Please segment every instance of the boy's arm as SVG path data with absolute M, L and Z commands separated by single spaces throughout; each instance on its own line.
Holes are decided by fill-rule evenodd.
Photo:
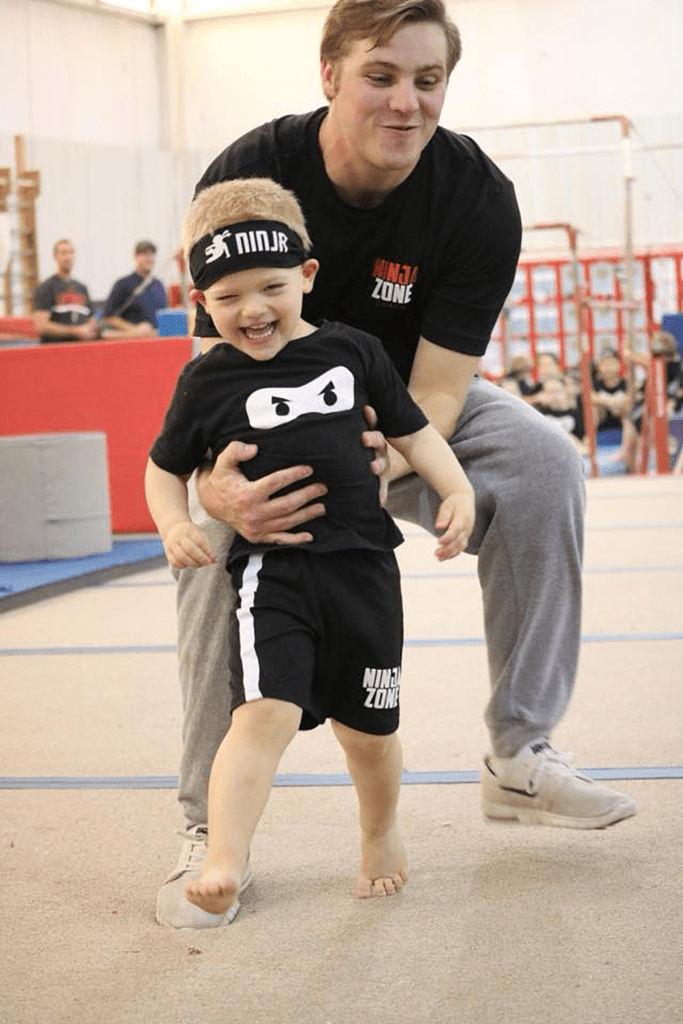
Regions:
M 431 485 L 443 499 L 456 492 L 473 495 L 473 489 L 457 459 L 444 438 L 431 424 L 427 425 L 414 433 L 396 438 L 389 438 L 389 442 L 406 460 L 412 469 Z
M 191 521 L 189 514 L 187 485 L 185 480 L 160 468 L 149 458 L 145 474 L 145 491 L 148 507 L 163 542 L 167 557 L 174 568 L 201 567 L 216 562 L 207 535 Z
M 389 439 L 390 443 L 403 457 L 410 466 L 414 470 L 434 488 L 443 500 L 436 517 L 435 529 L 444 531 L 439 538 L 436 555 L 441 560 L 454 557 L 465 549 L 473 528 L 475 516 L 474 491 L 457 459 L 446 441 L 432 425 L 428 424 L 416 433 Z

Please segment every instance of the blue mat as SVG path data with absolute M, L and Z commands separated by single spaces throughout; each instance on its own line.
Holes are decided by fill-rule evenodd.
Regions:
M 0 612 L 78 588 L 100 583 L 112 578 L 166 564 L 161 541 L 157 538 L 141 538 L 139 539 L 114 541 L 111 552 L 81 558 L 34 562 L 0 563 Z

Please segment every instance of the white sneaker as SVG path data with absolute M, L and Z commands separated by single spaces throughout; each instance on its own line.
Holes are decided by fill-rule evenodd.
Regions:
M 199 825 L 180 833 L 184 841 L 177 867 L 160 889 L 157 896 L 156 919 L 159 924 L 175 928 L 213 928 L 231 924 L 240 909 L 239 898 L 222 914 L 212 914 L 190 902 L 185 896 L 185 886 L 189 878 L 198 878 L 203 868 L 207 850 L 207 827 Z M 239 891 L 240 895 L 251 882 L 252 874 L 248 859 Z
M 503 821 L 516 821 L 530 825 L 545 825 L 583 829 L 604 828 L 636 813 L 636 806 L 628 796 L 597 783 L 589 777 L 577 771 L 570 763 L 572 755 L 554 750 L 544 738 L 525 745 L 513 758 L 485 757 L 480 774 L 482 810 L 487 818 Z

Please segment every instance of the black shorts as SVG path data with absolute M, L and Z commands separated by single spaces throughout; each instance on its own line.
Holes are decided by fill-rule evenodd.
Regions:
M 230 667 L 234 708 L 250 700 L 267 697 L 288 701 L 303 709 L 301 729 L 311 729 L 329 717 L 361 732 L 387 736 L 398 728 L 403 625 L 399 570 L 393 552 L 359 549 L 319 553 L 280 549 L 240 559 L 230 567 L 237 602 L 230 620 Z

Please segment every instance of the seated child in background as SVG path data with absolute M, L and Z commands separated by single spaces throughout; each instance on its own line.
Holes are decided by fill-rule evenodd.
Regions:
M 644 411 L 647 382 L 653 356 L 663 356 L 665 360 L 665 381 L 667 414 L 668 418 L 679 414 L 683 409 L 683 365 L 675 336 L 669 332 L 660 330 L 653 335 L 650 346 L 650 353 L 633 352 L 626 349 L 623 357 L 629 362 L 644 369 L 646 373 L 645 377 L 637 391 L 630 416 L 624 422 L 624 437 L 622 445 L 626 462 L 631 470 L 635 470 L 637 455 L 637 445 L 641 430 Z M 673 475 L 680 475 L 683 468 L 683 447 L 672 469 Z
M 214 560 L 207 535 L 189 519 L 186 480 L 209 452 L 214 457 L 234 439 L 254 445 L 258 454 L 241 466 L 251 480 L 293 464 L 309 464 L 327 487 L 324 516 L 301 528 L 312 541 L 303 545 L 252 544 L 236 533 L 227 560 L 236 602 L 230 624 L 233 721 L 215 757 L 209 784 L 208 856 L 200 879 L 187 883 L 187 898 L 207 913 L 223 914 L 236 900 L 254 831 L 267 801 L 279 760 L 298 729 L 314 728 L 328 717 L 345 753 L 360 805 L 361 863 L 356 890 L 358 897 L 392 894 L 407 881 L 406 861 L 396 817 L 402 759 L 397 730 L 402 637 L 402 614 L 399 573 L 393 549 L 402 541 L 401 533 L 379 502 L 379 484 L 370 467 L 372 456 L 360 443 L 366 405 L 376 409 L 379 430 L 443 498 L 436 517 L 438 559 L 452 558 L 464 549 L 474 524 L 474 493 L 451 449 L 412 400 L 378 339 L 340 323 L 307 324 L 301 317 L 303 296 L 311 290 L 319 263 L 306 255 L 311 245 L 296 197 L 267 178 L 223 182 L 200 192 L 188 209 L 182 237 L 194 285 L 191 297 L 205 306 L 222 338 L 182 371 L 161 432 L 152 448 L 146 474 L 146 497 L 172 567 L 203 567 Z
M 612 430 L 622 430 L 624 421 L 630 409 L 627 381 L 621 373 L 619 356 L 613 349 L 604 349 L 598 357 L 595 369 L 591 398 L 595 417 L 597 431 Z
M 501 385 L 505 389 L 523 398 L 536 394 L 540 391 L 541 385 L 534 380 L 531 372 L 533 363 L 530 358 L 524 355 L 516 355 L 511 358 Z
M 537 354 L 536 361 L 536 371 L 538 383 L 542 386 L 545 381 L 549 379 L 562 377 L 563 373 L 559 358 L 554 352 L 548 351 L 543 351 Z
M 545 381 L 552 379 L 557 379 L 562 378 L 563 373 L 559 359 L 554 352 L 548 351 L 543 351 L 537 354 L 535 363 L 537 383 L 535 389 L 529 392 L 525 400 L 530 404 L 536 406 L 542 401 L 542 389 Z
M 568 434 L 580 453 L 584 454 L 586 450 L 584 440 L 585 432 L 583 415 L 581 407 L 573 393 L 573 388 L 565 378 L 551 377 L 545 380 L 537 397 L 536 409 L 547 418 L 553 419 L 561 429 Z

